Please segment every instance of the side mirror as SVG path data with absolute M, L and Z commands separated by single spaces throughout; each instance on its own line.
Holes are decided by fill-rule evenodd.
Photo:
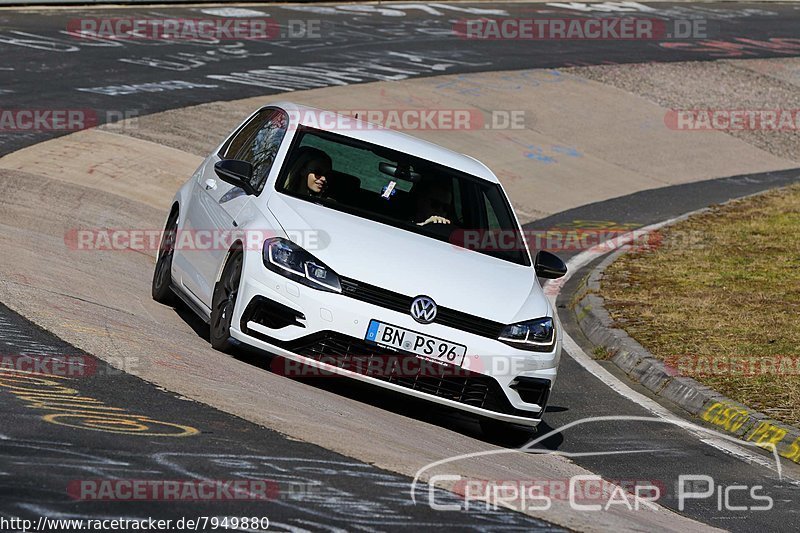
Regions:
M 537 276 L 548 279 L 555 279 L 563 277 L 567 272 L 567 266 L 559 257 L 549 252 L 542 250 L 537 253 L 534 263 L 534 268 Z
M 252 186 L 251 181 L 253 173 L 253 168 L 252 164 L 246 161 L 231 159 L 222 159 L 214 165 L 215 171 L 219 178 L 232 185 L 239 187 L 244 190 L 246 194 L 251 195 L 256 193 Z

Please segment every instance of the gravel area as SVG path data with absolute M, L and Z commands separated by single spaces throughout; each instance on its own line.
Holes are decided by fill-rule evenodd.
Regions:
M 751 60 L 725 60 L 708 62 L 657 63 L 583 67 L 563 69 L 567 72 L 610 85 L 645 98 L 664 107 L 676 110 L 691 109 L 758 110 L 800 110 L 800 57 Z M 795 130 L 732 130 L 727 133 L 779 157 L 800 162 L 800 131 Z M 693 131 L 685 131 L 686 135 L 692 135 Z

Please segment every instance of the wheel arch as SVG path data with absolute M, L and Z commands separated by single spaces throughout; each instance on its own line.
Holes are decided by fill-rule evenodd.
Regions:
M 218 267 L 217 273 L 215 277 L 215 284 L 219 282 L 226 266 L 231 256 L 235 253 L 244 253 L 244 247 L 243 243 L 241 239 L 236 239 L 238 240 L 234 241 L 226 253 L 223 259 Z

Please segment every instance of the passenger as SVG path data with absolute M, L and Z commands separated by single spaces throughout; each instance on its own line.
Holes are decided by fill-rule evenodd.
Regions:
M 416 208 L 413 222 L 420 226 L 431 224 L 450 224 L 453 217 L 454 210 L 452 206 L 452 191 L 447 185 L 447 181 L 427 179 L 420 182 L 414 187 L 413 193 L 416 203 Z
M 329 186 L 329 180 L 332 170 L 332 160 L 324 151 L 312 147 L 301 147 L 287 181 L 287 188 L 295 193 L 307 196 L 323 196 Z

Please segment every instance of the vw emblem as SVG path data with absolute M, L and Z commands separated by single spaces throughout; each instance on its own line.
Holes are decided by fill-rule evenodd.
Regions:
M 418 296 L 412 301 L 410 311 L 411 316 L 418 322 L 424 324 L 428 324 L 433 322 L 437 314 L 437 307 L 434 301 L 430 297 L 424 296 Z

